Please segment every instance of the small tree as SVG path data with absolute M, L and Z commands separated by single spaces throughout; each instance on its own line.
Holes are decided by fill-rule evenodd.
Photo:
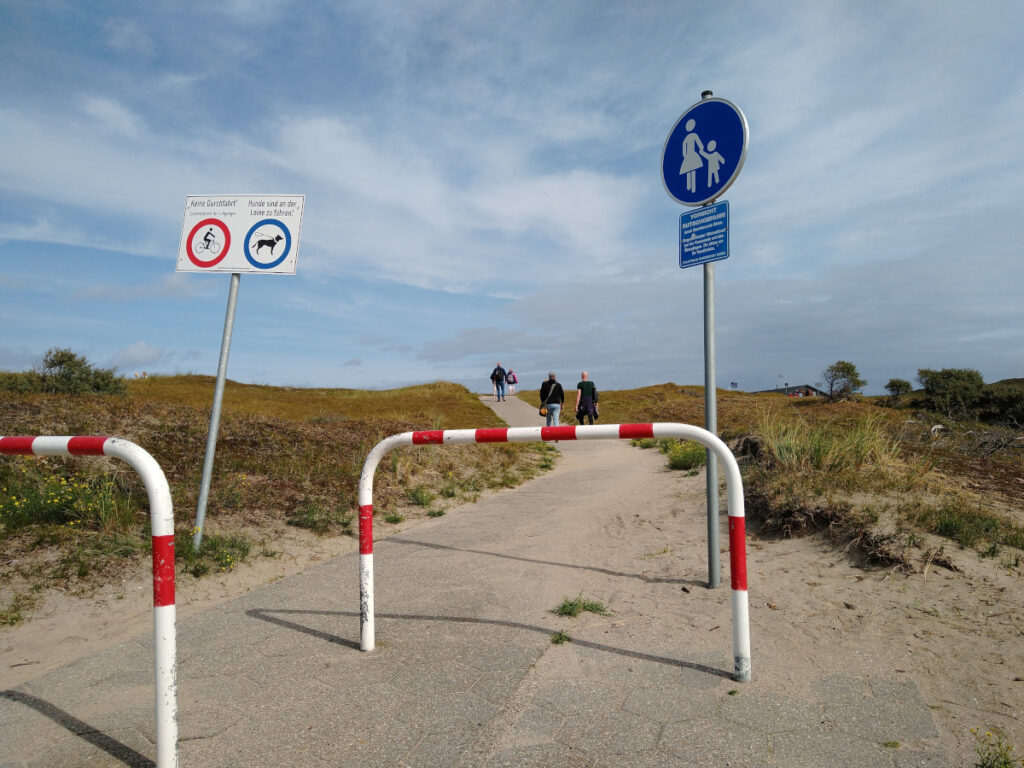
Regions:
M 42 391 L 49 393 L 56 393 L 77 395 L 91 393 L 124 394 L 127 390 L 124 380 L 116 376 L 116 368 L 102 369 L 96 368 L 89 363 L 85 357 L 77 355 L 68 348 L 51 348 L 44 356 L 40 367 L 36 372 L 42 380 Z
M 967 418 L 975 415 L 982 402 L 985 392 L 985 386 L 981 373 L 972 369 L 944 369 L 940 370 L 920 369 L 918 373 L 918 380 L 924 389 L 925 395 L 925 407 L 951 418 Z
M 891 378 L 885 387 L 893 399 L 912 393 L 912 386 L 909 381 L 897 378 Z
M 828 399 L 832 402 L 848 399 L 855 393 L 859 392 L 867 382 L 861 378 L 854 364 L 849 362 L 840 360 L 824 370 L 823 377 L 828 387 Z

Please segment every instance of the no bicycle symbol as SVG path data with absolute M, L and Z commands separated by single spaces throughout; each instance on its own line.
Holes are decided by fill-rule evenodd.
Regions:
M 186 252 L 189 259 L 195 266 L 202 268 L 210 268 L 221 262 L 228 254 L 231 243 L 230 229 L 221 221 L 214 218 L 207 218 L 197 223 L 190 232 L 186 241 Z
M 245 238 L 244 251 L 247 261 L 253 266 L 259 269 L 268 270 L 278 266 L 286 259 L 291 249 L 292 240 L 289 228 L 278 219 L 268 218 L 259 221 L 250 228 Z

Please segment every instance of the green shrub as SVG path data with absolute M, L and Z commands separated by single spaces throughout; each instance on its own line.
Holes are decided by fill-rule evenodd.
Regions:
M 123 378 L 117 376 L 115 368 L 104 369 L 93 367 L 85 357 L 74 354 L 70 349 L 54 347 L 46 352 L 38 369 L 22 373 L 0 373 L 0 389 L 22 393 L 38 393 L 78 395 L 83 394 L 127 394 L 127 385 Z
M 24 394 L 39 393 L 43 391 L 43 381 L 41 376 L 35 371 L 21 372 L 23 373 L 9 372 L 0 372 L 0 390 L 9 391 Z
M 428 508 L 432 504 L 436 497 L 426 486 L 419 485 L 405 490 L 405 497 L 411 502 L 421 507 Z
M 636 438 L 630 441 L 632 446 L 644 449 L 650 449 L 655 447 L 659 447 L 659 441 L 655 438 Z
M 555 608 L 549 612 L 560 616 L 577 617 L 582 611 L 591 612 L 603 616 L 609 615 L 609 612 L 601 602 L 582 598 L 582 592 L 574 599 L 566 598 Z
M 323 535 L 332 532 L 344 534 L 350 534 L 353 514 L 324 506 L 314 501 L 310 501 L 288 515 L 286 519 L 287 524 L 296 527 L 307 529 L 319 535 Z
M 678 441 L 667 450 L 668 468 L 676 470 L 688 470 L 695 469 L 704 465 L 706 461 L 706 450 L 702 445 L 691 441 Z
M 885 388 L 894 399 L 912 393 L 912 386 L 910 382 L 899 378 L 892 378 L 885 386 Z
M 0 540 L 25 530 L 40 527 L 52 527 L 65 530 L 62 534 L 82 529 L 106 535 L 132 533 L 146 520 L 139 506 L 139 498 L 119 487 L 115 479 L 105 476 L 90 476 L 77 474 L 66 477 L 48 474 L 40 461 L 24 460 L 0 464 L 0 481 L 3 491 L 0 497 Z
M 1006 738 L 1005 734 L 996 727 L 986 732 L 984 739 L 978 735 L 977 729 L 972 729 L 972 733 L 977 741 L 976 750 L 979 760 L 975 764 L 975 768 L 1019 768 L 1024 765 L 1024 758 L 1018 758 L 1013 756 L 1014 747 Z
M 252 542 L 249 537 L 241 533 L 224 535 L 207 533 L 203 536 L 199 552 L 194 551 L 192 540 L 194 532 L 182 527 L 175 532 L 175 563 L 177 571 L 187 573 L 197 578 L 216 570 L 223 572 L 233 570 L 238 563 L 246 561 L 250 554 Z
M 942 370 L 920 369 L 918 373 L 918 379 L 924 389 L 925 398 L 924 407 L 951 418 L 958 419 L 968 418 L 976 415 L 985 394 L 985 386 L 981 373 L 972 369 L 951 369 Z
M 999 383 L 985 387 L 982 409 L 982 416 L 987 421 L 1012 425 L 1024 429 L 1024 384 L 1018 383 Z

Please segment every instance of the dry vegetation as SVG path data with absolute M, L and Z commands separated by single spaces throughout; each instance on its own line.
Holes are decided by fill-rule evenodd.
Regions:
M 822 528 L 867 558 L 912 569 L 931 563 L 953 566 L 948 556 L 951 547 L 971 549 L 1009 569 L 1019 571 L 1024 547 L 1024 432 L 976 424 L 958 424 L 912 408 L 896 408 L 885 398 L 831 404 L 817 398 L 789 398 L 770 393 L 757 395 L 719 391 L 718 429 L 742 458 L 748 512 L 763 534 L 793 535 Z M 663 421 L 703 424 L 703 388 L 667 384 L 635 390 L 601 393 L 601 420 L 610 423 Z
M 0 429 L 4 434 L 111 435 L 133 440 L 153 454 L 168 478 L 175 507 L 178 569 L 196 576 L 230 568 L 252 554 L 272 553 L 274 533 L 287 524 L 322 534 L 352 535 L 358 480 L 366 454 L 378 441 L 391 434 L 418 429 L 500 426 L 501 421 L 466 388 L 445 382 L 392 391 L 310 390 L 227 384 L 202 548 L 198 556 L 191 551 L 191 529 L 194 521 L 213 390 L 212 377 L 174 375 L 130 382 L 128 396 L 70 396 L 0 393 Z M 26 617 L 48 588 L 85 593 L 146 553 L 149 537 L 145 492 L 132 471 L 109 459 L 4 457 L 0 462 L 0 544 L 0 623 L 14 623 Z M 374 509 L 388 519 L 443 513 L 444 505 L 475 497 L 485 489 L 514 486 L 551 463 L 545 445 L 506 445 L 423 447 L 393 451 L 376 473 Z
M 388 391 L 294 389 L 227 383 L 203 551 L 193 554 L 190 543 L 213 388 L 211 377 L 177 375 L 130 382 L 128 396 L 65 396 L 0 393 L 0 430 L 7 434 L 106 434 L 125 437 L 147 448 L 162 466 L 171 485 L 177 518 L 179 569 L 195 576 L 229 568 L 253 554 L 272 553 L 274 534 L 289 524 L 323 535 L 353 535 L 358 477 L 367 452 L 383 437 L 408 430 L 500 426 L 499 418 L 463 387 L 445 383 Z M 959 546 L 1019 573 L 1024 540 L 1024 437 L 1019 430 L 959 424 L 881 399 L 841 403 L 721 391 L 719 395 L 719 429 L 742 459 L 748 511 L 762 535 L 792 535 L 825 529 L 843 545 L 871 559 L 913 569 L 930 563 L 954 566 L 948 554 Z M 132 471 L 106 460 L 10 457 L 0 461 L 0 543 L 0 623 L 22 620 L 48 588 L 86 592 L 144 554 L 149 543 L 144 494 Z M 443 514 L 445 505 L 474 497 L 488 488 L 512 487 L 552 464 L 551 448 L 536 443 L 406 448 L 388 456 L 376 473 L 374 503 L 383 522 L 396 523 L 406 517 Z M 603 423 L 664 421 L 703 424 L 703 389 L 666 384 L 633 390 L 601 392 L 600 409 Z M 698 464 L 678 446 L 663 446 L 673 467 L 690 469 Z M 522 399 L 539 405 L 534 390 L 521 393 Z

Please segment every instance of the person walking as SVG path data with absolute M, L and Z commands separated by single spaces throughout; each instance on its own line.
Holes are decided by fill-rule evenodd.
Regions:
M 555 371 L 550 371 L 547 380 L 543 382 L 540 388 L 540 399 L 542 406 L 546 407 L 547 411 L 546 418 L 546 426 L 558 426 L 560 410 L 564 401 L 564 392 L 561 384 L 557 382 Z
M 506 377 L 507 373 L 499 361 L 496 366 L 491 375 L 492 379 L 495 383 L 495 387 L 496 401 L 505 401 L 505 395 Z
M 506 382 L 508 385 L 508 394 L 515 397 L 516 391 L 516 386 L 518 382 L 518 378 L 511 367 L 508 371 L 506 378 Z
M 598 416 L 597 411 L 597 390 L 596 386 L 589 378 L 587 371 L 581 371 L 581 381 L 577 383 L 576 404 L 575 409 L 577 421 L 581 424 L 584 424 L 584 419 L 588 419 L 591 425 Z

